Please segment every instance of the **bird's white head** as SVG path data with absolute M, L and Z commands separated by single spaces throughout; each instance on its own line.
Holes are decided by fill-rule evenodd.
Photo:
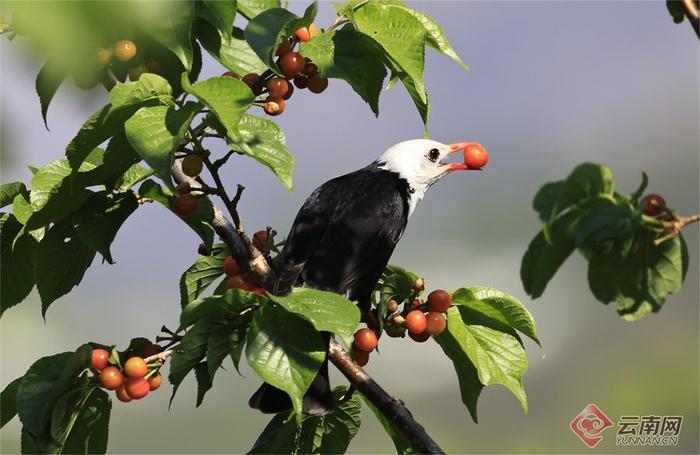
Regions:
M 396 173 L 408 182 L 410 195 L 410 214 L 423 197 L 428 188 L 450 172 L 458 170 L 468 170 L 467 166 L 462 163 L 447 163 L 448 155 L 464 150 L 474 142 L 462 142 L 450 144 L 444 144 L 433 140 L 423 139 L 414 139 L 401 142 L 391 147 L 382 154 L 378 161 L 380 168 Z

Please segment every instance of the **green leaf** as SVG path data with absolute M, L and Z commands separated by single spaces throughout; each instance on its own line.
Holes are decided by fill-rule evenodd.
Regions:
M 362 399 L 382 425 L 387 434 L 390 436 L 396 448 L 397 454 L 420 453 L 420 452 L 412 447 L 410 442 L 399 429 L 397 429 L 393 422 L 387 418 L 384 414 L 375 407 L 373 403 L 369 401 L 366 397 L 362 396 Z
M 5 387 L 0 395 L 0 428 L 4 427 L 4 425 L 14 418 L 17 413 L 16 398 L 17 400 L 17 393 L 23 379 L 23 377 L 19 377 Z
M 111 411 L 111 400 L 107 392 L 100 389 L 95 388 L 82 405 L 65 443 L 63 447 L 62 453 L 101 454 L 106 453 L 107 449 L 109 422 Z
M 104 186 L 107 190 L 112 190 L 116 184 L 130 168 L 141 160 L 140 156 L 136 153 L 128 142 L 123 131 L 119 131 L 115 136 L 111 138 L 106 149 L 96 148 L 90 153 L 81 166 L 82 171 L 75 177 L 75 184 L 86 187 L 95 185 Z M 88 168 L 87 162 L 94 167 Z
M 570 212 L 554 221 L 550 228 L 550 243 L 546 240 L 544 232 L 540 231 L 530 243 L 521 263 L 520 276 L 526 292 L 533 298 L 541 296 L 548 283 L 563 263 L 575 249 L 575 244 L 572 233 L 573 227 L 581 215 L 578 211 Z
M 214 330 L 209 337 L 207 344 L 207 349 L 206 353 L 207 361 L 206 363 L 208 374 L 212 381 L 216 372 L 220 367 L 226 356 L 231 356 L 235 367 L 238 371 L 240 357 L 246 337 L 251 317 L 242 317 L 224 327 Z
M 10 183 L 7 183 L 0 185 L 0 208 L 7 206 L 13 203 L 16 196 L 21 195 L 28 195 L 27 189 L 24 183 L 20 182 L 14 182 Z
M 458 380 L 462 402 L 465 404 L 474 422 L 478 424 L 477 405 L 478 399 L 484 386 L 480 381 L 477 370 L 457 338 L 460 334 L 445 330 L 440 335 L 432 337 L 440 346 L 448 358 L 452 361 Z
M 32 229 L 44 226 L 49 223 L 61 218 L 79 208 L 89 196 L 90 192 L 76 184 L 72 178 L 68 178 L 72 172 L 67 160 L 58 160 L 45 165 L 32 177 L 31 184 L 30 203 L 34 213 L 27 222 L 28 228 Z
M 237 0 L 202 0 L 197 5 L 198 14 L 205 20 L 213 26 L 223 35 L 230 35 L 237 9 Z
M 346 453 L 349 444 L 358 432 L 361 425 L 361 402 L 359 393 L 355 392 L 350 398 L 340 402 L 333 412 L 323 417 L 317 417 L 305 415 L 300 418 L 302 423 L 298 424 L 296 417 L 292 412 L 278 414 L 269 422 L 248 453 L 254 454 L 277 453 L 335 454 Z M 347 387 L 343 386 L 335 388 L 333 392 L 337 401 L 347 393 Z
M 85 272 L 92 262 L 95 255 L 95 250 L 86 245 L 78 236 L 71 225 L 65 223 L 61 223 L 51 227 L 44 238 L 39 244 L 36 250 L 35 256 L 34 275 L 42 303 L 42 313 L 44 317 L 50 304 L 60 297 L 68 293 L 73 287 L 78 285 L 82 279 Z
M 321 336 L 307 320 L 278 307 L 266 305 L 256 312 L 248 336 L 245 350 L 248 363 L 258 376 L 266 382 L 286 392 L 290 397 L 296 413 L 301 413 L 303 397 L 318 371 L 325 357 L 325 344 Z
M 544 222 L 549 222 L 555 213 L 557 202 L 560 196 L 567 184 L 564 180 L 552 182 L 547 183 L 540 188 L 536 194 L 533 201 L 533 209 L 539 214 L 539 218 Z
M 184 335 L 177 350 L 171 357 L 169 380 L 174 387 L 173 393 L 173 397 L 178 387 L 187 375 L 204 357 L 206 353 L 207 343 L 211 332 L 217 324 L 211 321 L 199 321 Z
M 303 17 L 299 17 L 285 9 L 281 8 L 268 9 L 255 16 L 247 25 L 245 31 L 245 39 L 258 57 L 279 75 L 283 75 L 275 62 L 276 52 L 280 44 L 300 28 L 308 26 L 313 22 L 317 12 L 317 4 L 315 0 L 305 11 Z
M 127 191 L 137 184 L 151 176 L 154 173 L 152 169 L 143 167 L 138 164 L 134 164 L 129 168 L 115 184 L 117 191 Z
M 528 366 L 527 356 L 518 339 L 510 334 L 479 325 L 469 325 L 464 322 L 460 307 L 451 307 L 447 313 L 447 328 L 444 333 L 434 338 L 441 346 L 449 344 L 446 354 L 450 355 L 449 351 L 459 349 L 465 354 L 477 370 L 479 381 L 482 385 L 501 384 L 508 388 L 519 400 L 523 408 L 527 413 L 527 398 L 523 387 L 522 378 Z M 478 395 L 476 385 L 471 384 L 469 388 L 471 396 Z M 470 399 L 475 407 L 476 398 Z M 469 401 L 464 402 L 469 406 Z
M 254 99 L 254 95 L 248 86 L 240 80 L 227 77 L 214 77 L 191 85 L 183 73 L 182 84 L 184 91 L 197 97 L 210 110 L 225 129 L 229 139 L 238 140 L 238 125 L 244 113 L 252 103 Z
M 672 18 L 674 23 L 682 23 L 685 18 L 685 13 L 684 8 L 680 0 L 667 0 L 666 3 L 667 9 Z
M 51 409 L 49 407 L 54 387 L 61 377 L 64 366 L 73 353 L 68 352 L 41 358 L 30 367 L 25 374 L 17 392 L 17 411 L 24 429 L 35 436 L 41 435 L 49 422 Z
M 625 256 L 631 247 L 634 234 L 640 227 L 642 223 L 640 212 L 636 211 L 625 205 L 618 205 L 610 203 L 604 203 L 593 207 L 585 214 L 577 224 L 574 237 L 578 248 L 598 254 L 604 254 L 613 252 Z
M 406 8 L 415 18 L 419 20 L 425 29 L 426 33 L 426 43 L 437 50 L 451 58 L 466 70 L 470 71 L 469 67 L 465 64 L 450 44 L 442 27 L 430 17 L 420 12 L 407 8 Z
M 172 89 L 168 81 L 164 78 L 158 75 L 150 73 L 143 73 L 137 81 L 116 84 L 108 94 L 108 98 L 110 102 L 109 115 L 123 109 L 140 105 L 144 103 L 151 105 L 160 104 L 170 106 L 174 106 Z
M 284 132 L 272 121 L 244 113 L 237 126 L 237 130 L 241 140 L 231 138 L 229 147 L 250 156 L 273 171 L 289 191 L 293 190 L 292 174 L 294 167 L 294 159 L 287 149 Z
M 204 396 L 208 390 L 210 390 L 213 384 L 210 376 L 208 372 L 207 363 L 200 363 L 194 368 L 198 387 L 197 388 L 196 408 L 202 404 Z
M 40 101 L 42 117 L 46 127 L 48 130 L 47 117 L 47 111 L 51 101 L 66 76 L 65 70 L 60 66 L 54 64 L 54 62 L 49 62 L 43 66 L 37 76 L 36 83 L 36 90 Z
M 146 2 L 139 4 L 139 16 L 142 22 L 143 29 L 157 42 L 174 54 L 188 71 L 193 67 L 193 50 L 190 35 L 194 12 L 195 2 Z
M 29 220 L 34 213 L 32 209 L 31 204 L 28 199 L 29 193 L 27 195 L 19 194 L 14 198 L 12 210 L 14 215 L 21 224 L 25 225 Z
M 214 238 L 214 230 L 210 222 L 213 218 L 214 214 L 213 206 L 210 200 L 204 196 L 198 199 L 198 204 L 195 213 L 186 218 L 179 218 L 197 233 L 207 247 L 211 248 Z M 140 196 L 157 201 L 169 209 L 171 197 L 166 193 L 160 185 L 151 180 L 146 180 L 140 187 L 138 192 Z
M 407 92 L 413 101 L 425 126 L 425 130 L 424 134 L 427 139 L 429 136 L 429 132 L 427 126 L 430 110 L 430 101 L 427 93 L 420 92 L 414 81 L 403 72 L 394 70 L 394 71 L 398 76 Z
M 207 52 L 229 70 L 234 71 L 242 77 L 249 73 L 261 74 L 267 69 L 267 65 L 262 62 L 245 40 L 244 33 L 240 28 L 234 27 L 232 32 L 225 35 L 221 32 L 210 26 L 200 24 L 198 28 L 198 39 Z
M 183 308 L 180 317 L 180 327 L 185 328 L 201 320 L 221 321 L 236 318 L 242 310 L 252 306 L 260 305 L 265 301 L 263 297 L 257 296 L 256 294 L 238 289 L 228 289 L 223 294 L 195 300 Z
M 180 279 L 180 304 L 183 309 L 189 304 L 199 297 L 202 293 L 210 284 L 223 275 L 223 268 L 224 260 L 229 254 L 226 248 L 216 247 L 210 256 L 198 256 L 194 264 L 189 267 L 182 275 Z
M 278 296 L 270 295 L 270 299 L 288 311 L 298 315 L 309 321 L 317 331 L 324 331 L 333 333 L 341 338 L 345 342 L 346 346 L 350 346 L 351 340 L 360 320 L 360 312 L 356 305 L 345 298 L 335 293 L 306 288 L 295 288 L 292 292 L 284 296 Z
M 512 296 L 493 288 L 477 286 L 478 287 L 460 288 L 452 293 L 452 299 L 453 303 L 472 309 L 494 320 L 499 321 L 523 333 L 541 346 L 540 342 L 536 335 L 536 324 L 530 313 L 521 302 Z
M 301 44 L 300 51 L 303 55 L 310 58 L 317 66 L 322 77 L 343 79 L 350 84 L 353 89 L 363 100 L 367 102 L 374 113 L 378 116 L 378 101 L 384 79 L 387 73 L 381 56 L 369 37 L 352 29 L 347 28 L 342 30 L 319 34 L 315 39 Z
M 426 30 L 422 23 L 410 12 L 406 8 L 390 4 L 366 3 L 352 13 L 351 18 L 358 30 L 370 37 L 383 49 L 393 66 L 406 74 L 406 78 L 417 94 L 419 99 L 427 104 L 427 96 L 423 82 L 424 58 L 424 48 L 426 40 Z
M 23 228 L 13 215 L 5 213 L 0 215 L 0 268 L 2 272 L 2 280 L 0 280 L 0 316 L 8 309 L 25 299 L 34 286 L 34 254 L 36 250 L 37 243 L 36 239 L 26 233 L 18 236 Z
M 275 8 L 280 8 L 280 0 L 237 0 L 237 6 L 238 12 L 248 19 L 252 19 L 264 11 Z
M 175 150 L 181 143 L 185 133 L 193 118 L 203 107 L 198 103 L 188 103 L 178 110 L 164 106 L 144 107 L 138 110 L 124 125 L 127 139 L 136 152 L 146 161 L 160 179 L 172 188 L 172 180 L 171 175 Z
M 110 251 L 110 247 L 123 223 L 138 207 L 138 203 L 133 193 L 127 193 L 109 194 L 102 191 L 93 195 L 74 216 L 74 221 L 77 225 L 77 232 L 83 242 L 90 248 L 98 251 L 108 263 L 113 264 L 114 262 Z

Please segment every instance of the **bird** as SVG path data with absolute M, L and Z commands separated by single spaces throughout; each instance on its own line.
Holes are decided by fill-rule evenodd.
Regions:
M 331 179 L 314 190 L 301 207 L 294 221 L 281 253 L 281 264 L 274 293 L 285 296 L 295 285 L 337 293 L 356 303 L 364 313 L 371 309 L 371 295 L 407 225 L 408 220 L 431 186 L 453 171 L 469 169 L 465 164 L 446 161 L 449 156 L 477 143 L 461 142 L 446 144 L 427 139 L 411 139 L 392 145 L 372 163 L 356 171 Z M 334 411 L 335 403 L 328 377 L 328 362 L 327 357 L 304 397 L 302 410 L 306 414 L 322 416 Z M 289 397 L 284 391 L 264 382 L 248 401 L 250 406 L 265 413 L 277 413 L 289 410 L 293 406 Z M 331 334 L 322 333 L 327 344 Z

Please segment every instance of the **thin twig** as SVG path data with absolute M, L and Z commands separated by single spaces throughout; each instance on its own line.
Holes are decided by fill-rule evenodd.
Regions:
M 700 214 L 697 214 L 689 216 L 681 216 L 674 213 L 674 219 L 670 221 L 665 221 L 661 223 L 666 227 L 668 234 L 655 240 L 653 245 L 658 246 L 667 241 L 679 235 L 684 227 L 690 224 L 700 221 Z
M 404 434 L 414 448 L 421 453 L 440 454 L 445 453 L 430 437 L 415 419 L 401 401 L 392 397 L 361 368 L 351 358 L 339 343 L 331 338 L 328 353 L 329 359 L 345 376 L 353 387 L 361 393 L 400 431 Z
M 212 163 L 215 168 L 218 169 L 222 167 L 228 160 L 232 155 L 236 153 L 234 150 L 229 150 L 223 157 L 216 160 Z
M 681 0 L 682 5 L 684 9 L 685 14 L 692 27 L 699 39 L 700 39 L 700 17 L 697 6 L 695 4 L 695 0 Z
M 338 27 L 339 26 L 344 24 L 350 22 L 348 18 L 344 16 L 340 16 L 335 19 L 335 21 L 329 27 L 326 31 L 326 33 Z
M 156 362 L 163 363 L 174 353 L 174 349 L 169 349 L 161 352 L 148 357 L 143 360 L 147 364 L 155 363 Z

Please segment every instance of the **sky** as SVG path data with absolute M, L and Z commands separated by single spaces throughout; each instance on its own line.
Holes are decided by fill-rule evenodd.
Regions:
M 530 203 L 541 184 L 565 177 L 577 164 L 588 161 L 610 165 L 620 192 L 634 192 L 645 170 L 650 176 L 649 190 L 663 195 L 673 209 L 685 214 L 700 212 L 699 70 L 698 41 L 688 24 L 673 24 L 663 2 L 410 1 L 442 25 L 457 52 L 472 69 L 470 74 L 446 57 L 427 51 L 425 80 L 432 103 L 431 138 L 444 142 L 479 141 L 489 150 L 490 162 L 484 172 L 453 174 L 432 188 L 414 214 L 391 261 L 424 276 L 430 289 L 482 285 L 493 286 L 520 299 L 534 315 L 543 349 L 525 340 L 530 365 L 524 381 L 530 407 L 527 415 L 503 386 L 488 386 L 479 400 L 479 424 L 472 423 L 461 401 L 453 368 L 435 343 L 414 344 L 407 340 L 382 339 L 382 355 L 374 355 L 366 370 L 392 394 L 401 397 L 419 420 L 448 453 L 581 453 L 588 450 L 567 427 L 572 418 L 588 403 L 597 403 L 613 420 L 628 414 L 683 415 L 685 419 L 678 447 L 638 449 L 634 452 L 693 453 L 698 451 L 698 275 L 698 224 L 684 232 L 691 254 L 690 273 L 680 293 L 670 297 L 661 312 L 631 324 L 619 319 L 614 309 L 596 302 L 587 286 L 585 260 L 572 255 L 539 299 L 526 296 L 519 279 L 520 258 L 540 226 Z M 199 240 L 167 210 L 152 204 L 140 208 L 121 229 L 112 248 L 116 265 L 93 263 L 79 287 L 53 304 L 43 322 L 36 291 L 0 319 L 0 385 L 5 386 L 42 356 L 73 349 L 88 340 L 123 346 L 134 336 L 154 336 L 162 325 L 176 326 L 179 313 L 178 281 L 181 273 L 194 261 Z M 394 143 L 424 135 L 420 119 L 402 86 L 382 94 L 378 119 L 342 80 L 333 80 L 324 94 L 296 93 L 277 120 L 296 159 L 295 192 L 287 192 L 271 172 L 245 157 L 232 161 L 223 174 L 226 184 L 247 186 L 239 207 L 249 230 L 271 226 L 286 234 L 298 208 L 311 191 L 326 180 L 368 164 Z M 194 378 L 187 379 L 169 411 L 167 388 L 138 403 L 113 405 L 109 450 L 114 453 L 237 453 L 247 451 L 269 418 L 246 408 L 247 397 L 259 386 L 253 371 L 244 368 L 242 378 L 232 368 L 220 375 L 200 408 L 195 409 Z M 30 179 L 28 168 L 61 158 L 65 147 L 87 116 L 105 103 L 105 91 L 82 92 L 67 82 L 59 91 L 48 113 L 50 132 L 43 127 L 33 80 L 42 63 L 27 57 L 20 43 L 0 43 L 1 182 Z M 353 453 L 390 453 L 394 446 L 366 408 L 361 431 L 348 449 Z M 0 431 L 0 452 L 18 452 L 20 424 L 17 418 Z M 317 23 L 326 26 L 334 19 L 330 4 L 321 1 Z M 224 70 L 208 58 L 201 77 L 217 76 Z M 606 437 L 597 449 L 607 452 L 633 452 L 616 448 L 613 436 Z M 290 2 L 292 11 L 302 12 L 306 3 Z M 333 384 L 344 383 L 334 372 Z

